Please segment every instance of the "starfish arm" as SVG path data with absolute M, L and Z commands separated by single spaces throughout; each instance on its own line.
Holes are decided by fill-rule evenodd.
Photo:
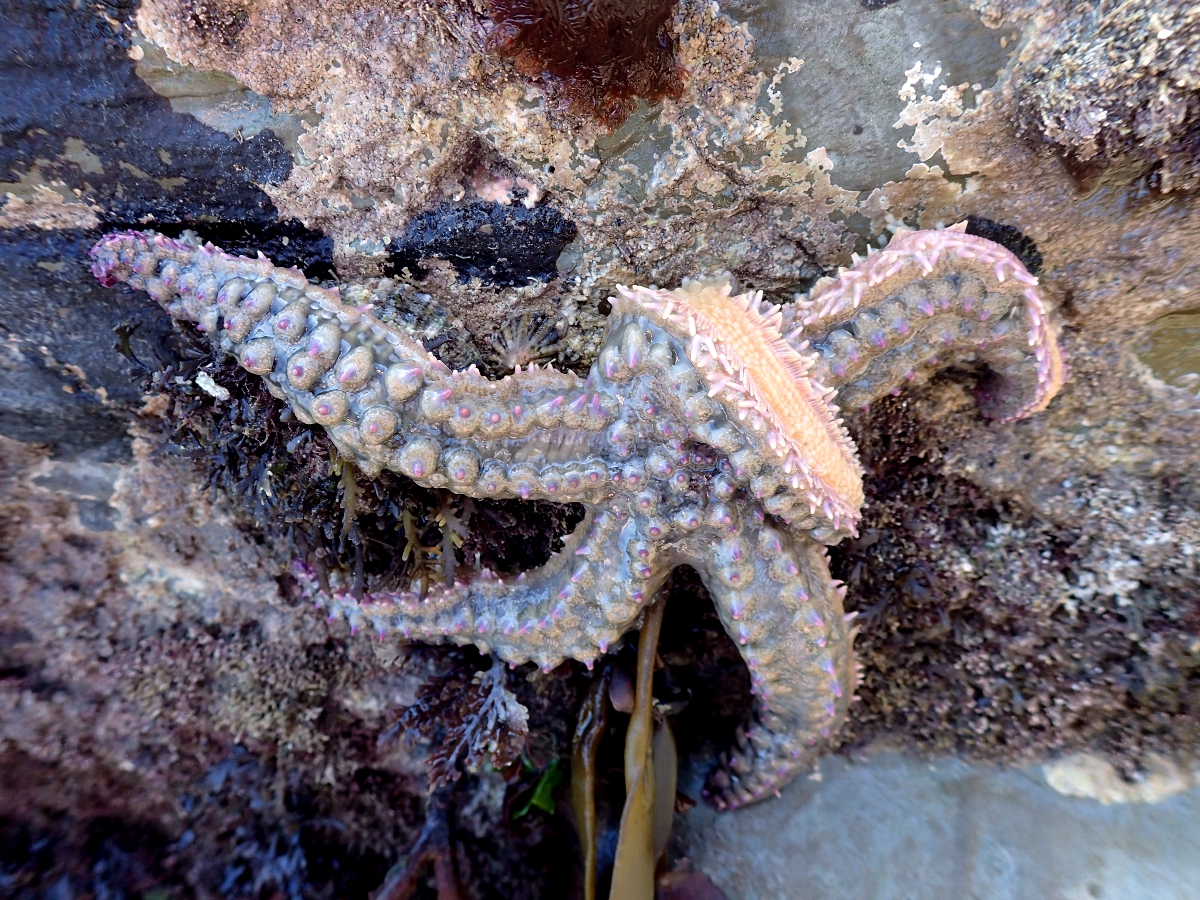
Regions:
M 627 393 L 625 406 L 637 405 L 643 396 L 658 421 L 640 444 L 651 449 L 663 436 L 662 426 L 680 424 L 693 441 L 708 446 L 728 462 L 723 470 L 736 485 L 748 487 L 756 498 L 770 504 L 770 512 L 819 541 L 833 543 L 856 530 L 862 498 L 861 467 L 835 409 L 830 406 L 824 389 L 807 376 L 813 361 L 786 344 L 778 331 L 779 308 L 763 303 L 759 293 L 731 296 L 729 288 L 706 283 L 675 291 L 619 288 L 609 325 L 624 323 L 670 353 L 665 355 L 672 363 L 648 389 Z
M 737 534 L 725 534 L 697 565 L 726 630 L 736 642 L 749 669 L 757 704 L 752 726 L 738 731 L 737 740 L 708 781 L 707 793 L 719 808 L 736 807 L 768 796 L 812 764 L 822 745 L 843 721 L 856 681 L 851 632 L 843 615 L 842 589 L 830 576 L 825 548 L 809 539 L 763 524 L 753 511 Z
M 296 572 L 307 594 L 334 619 L 345 618 L 353 630 L 368 629 L 383 638 L 391 635 L 434 643 L 471 644 L 514 665 L 532 661 L 549 670 L 567 658 L 590 662 L 604 654 L 633 624 L 645 604 L 662 583 L 668 571 L 643 567 L 638 555 L 645 523 L 618 508 L 609 511 L 589 512 L 558 553 L 541 567 L 504 580 L 486 571 L 450 587 L 433 587 L 423 596 L 414 591 L 372 593 L 358 600 L 346 593 L 321 591 L 306 564 L 297 564 Z
M 593 390 L 575 375 L 531 367 L 493 383 L 472 369 L 453 373 L 407 334 L 377 319 L 368 309 L 345 306 L 337 291 L 310 284 L 298 270 L 275 267 L 264 257 L 251 259 L 151 233 L 127 232 L 105 236 L 92 250 L 94 274 L 106 287 L 121 281 L 148 293 L 176 319 L 190 321 L 288 403 L 301 420 L 323 425 L 340 451 L 371 476 L 385 468 L 402 473 L 425 485 L 483 497 L 583 499 L 610 475 L 597 450 L 620 405 L 612 395 Z
M 970 274 L 950 273 L 941 278 L 913 280 L 878 306 L 860 309 L 826 333 L 810 336 L 811 346 L 820 354 L 813 376 L 837 390 L 842 408 L 861 408 L 903 385 L 927 379 L 932 372 L 957 362 L 976 361 L 987 365 L 990 389 L 982 394 L 988 416 L 1006 420 L 1029 414 L 1047 404 L 1061 379 L 1061 361 L 1056 343 L 1030 344 L 1030 333 L 1035 330 L 1033 309 L 1023 291 L 1011 291 L 1000 285 L 989 285 Z
M 1044 408 L 1064 382 L 1065 368 L 1054 329 L 1034 278 L 1014 255 L 1000 245 L 955 229 L 900 234 L 884 249 L 815 288 L 808 300 L 789 311 L 793 343 L 802 335 L 818 355 L 812 374 L 817 381 L 836 390 L 841 408 L 864 407 L 877 398 L 956 361 L 976 360 L 990 369 L 981 395 L 987 415 L 1004 420 L 1020 418 Z

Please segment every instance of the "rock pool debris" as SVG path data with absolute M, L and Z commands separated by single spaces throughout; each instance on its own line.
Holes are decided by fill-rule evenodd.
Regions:
M 528 712 L 507 687 L 505 666 L 494 660 L 489 669 L 474 673 L 474 666 L 455 666 L 447 673 L 430 679 L 421 686 L 416 703 L 405 710 L 398 723 L 410 744 L 418 739 L 431 743 L 431 753 L 427 768 L 430 792 L 458 779 L 463 771 L 476 772 L 485 762 L 498 770 L 506 769 L 522 754 L 528 734 Z
M 1061 794 L 1095 800 L 1104 805 L 1128 803 L 1157 803 L 1183 792 L 1194 786 L 1200 775 L 1200 768 L 1190 771 L 1177 763 L 1158 754 L 1147 754 L 1146 768 L 1139 779 L 1132 782 L 1124 778 L 1110 761 L 1092 754 L 1080 753 L 1057 759 L 1044 765 L 1043 773 L 1048 785 Z
M 534 366 L 492 383 L 475 371 L 453 372 L 410 337 L 293 271 L 150 233 L 127 232 L 107 236 L 92 250 L 94 275 L 106 286 L 122 281 L 148 293 L 178 320 L 190 321 L 265 383 L 302 421 L 323 425 L 341 454 L 372 478 L 388 468 L 421 484 L 473 497 L 512 497 L 582 503 L 585 519 L 549 563 L 506 582 L 486 569 L 430 592 L 373 592 L 329 590 L 318 572 L 301 563 L 295 572 L 309 594 L 356 630 L 366 625 L 379 634 L 474 645 L 514 665 L 532 660 L 548 671 L 569 657 L 591 664 L 627 631 L 674 567 L 686 561 L 699 572 L 749 667 L 758 704 L 753 722 L 709 784 L 714 803 L 731 807 L 764 797 L 805 767 L 844 717 L 857 679 L 851 649 L 854 632 L 842 614 L 843 587 L 829 575 L 826 546 L 856 532 L 862 498 L 861 469 L 831 399 L 838 389 L 857 407 L 954 361 L 983 363 L 992 373 L 984 411 L 1006 421 L 1044 409 L 1066 374 L 1049 317 L 1032 277 L 1012 253 L 959 227 L 899 234 L 889 246 L 815 286 L 807 299 L 785 311 L 752 292 L 734 297 L 728 281 L 692 281 L 675 291 L 621 288 L 613 299 L 605 346 L 587 379 Z
M 194 380 L 197 387 L 213 398 L 219 401 L 225 401 L 229 400 L 230 396 L 228 389 L 215 382 L 213 378 L 206 372 L 202 371 L 196 375 Z
M 570 785 L 575 824 L 583 859 L 583 883 L 585 900 L 596 900 L 598 822 L 596 806 L 597 776 L 597 758 L 607 725 L 609 702 L 609 687 L 612 670 L 606 665 L 589 687 L 580 707 L 573 738 Z
M 666 598 L 660 595 L 645 610 L 639 631 L 635 699 L 625 740 L 625 783 L 626 793 L 613 865 L 610 893 L 611 900 L 632 899 L 653 900 L 656 865 L 666 845 L 674 812 L 676 772 L 675 740 L 658 741 L 659 734 L 670 735 L 670 725 L 654 721 L 653 675 Z
M 462 900 L 463 892 L 455 862 L 452 796 L 448 788 L 444 787 L 431 793 L 425 808 L 425 822 L 417 840 L 409 850 L 404 866 L 394 867 L 388 874 L 380 888 L 371 895 L 375 900 L 409 900 L 421 886 L 421 877 L 427 868 L 432 866 L 437 900 Z

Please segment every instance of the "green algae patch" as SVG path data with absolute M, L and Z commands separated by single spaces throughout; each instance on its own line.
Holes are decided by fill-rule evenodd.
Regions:
M 1181 377 L 1191 374 L 1200 373 L 1200 309 L 1166 315 L 1153 323 L 1146 338 L 1136 348 L 1136 354 L 1152 371 L 1156 377 L 1169 384 L 1176 384 Z

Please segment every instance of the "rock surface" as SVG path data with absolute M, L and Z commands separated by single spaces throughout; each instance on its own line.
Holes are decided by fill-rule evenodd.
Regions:
M 786 788 L 781 799 L 725 818 L 705 810 L 691 813 L 677 838 L 682 852 L 731 898 L 739 900 L 834 898 L 841 900 L 900 900 L 904 898 L 1006 900 L 1028 897 L 1128 900 L 1193 900 L 1200 895 L 1200 850 L 1195 825 L 1200 816 L 1200 790 L 1195 788 L 1154 804 L 1106 806 L 1094 800 L 1064 796 L 1051 788 L 1037 769 L 1001 771 L 951 760 L 922 760 L 888 753 L 853 763 L 833 758 L 820 764 L 820 781 L 799 782 Z
M 505 508 L 474 516 L 403 486 L 348 480 L 297 431 L 266 434 L 263 399 L 248 395 L 227 364 L 202 357 L 147 300 L 100 288 L 87 273 L 86 250 L 107 230 L 195 231 L 233 253 L 261 252 L 316 279 L 368 279 L 364 295 L 454 366 L 553 352 L 559 366 L 585 370 L 597 350 L 606 300 L 617 283 L 673 284 L 722 271 L 784 303 L 885 236 L 895 221 L 926 229 L 968 218 L 1040 256 L 1042 289 L 1059 314 L 1072 374 L 1047 412 L 1012 426 L 982 420 L 973 397 L 977 373 L 959 371 L 847 417 L 868 474 L 863 529 L 832 560 L 860 617 L 864 678 L 842 746 L 885 745 L 1005 763 L 1091 750 L 1133 784 L 1165 759 L 1190 771 L 1200 747 L 1200 388 L 1196 24 L 1185 5 L 1134 1 L 1085 13 L 1063 0 L 728 4 L 680 0 L 666 24 L 685 83 L 613 130 L 582 115 L 551 77 L 497 50 L 484 4 L 336 3 L 12 0 L 0 41 L 0 712 L 0 846 L 0 889 L 20 895 L 161 885 L 205 896 L 263 889 L 299 896 L 317 884 L 364 897 L 418 833 L 424 782 L 420 755 L 389 740 L 397 712 L 446 660 L 379 651 L 295 604 L 287 563 L 315 545 L 352 571 L 359 538 L 346 532 L 345 504 L 371 510 L 366 577 L 380 577 L 404 548 L 402 508 L 435 535 L 437 515 L 464 522 L 466 554 L 519 571 L 566 527 L 558 513 Z M 1019 773 L 989 775 L 975 794 L 970 769 L 880 757 L 865 770 L 831 761 L 820 793 L 807 782 L 740 819 L 693 811 L 687 838 L 720 871 L 735 873 L 733 831 L 801 826 L 829 852 L 796 864 L 836 894 L 886 882 L 833 883 L 832 859 L 880 859 L 894 846 L 864 812 L 876 788 L 899 801 L 922 789 L 946 801 L 928 805 L 930 882 L 866 865 L 853 871 L 912 888 L 983 885 L 1109 897 L 1150 864 L 1116 833 L 1127 820 L 1160 830 L 1196 817 L 1194 789 L 1155 806 L 1083 810 Z M 572 841 L 562 818 L 509 820 L 505 804 L 537 782 L 536 770 L 506 783 L 485 773 L 464 783 L 461 864 L 474 891 L 494 882 L 508 897 L 565 895 Z M 693 580 L 679 578 L 666 619 L 664 660 L 694 698 L 676 721 L 681 750 L 700 768 L 746 712 L 749 682 Z M 538 767 L 560 753 L 584 671 L 519 681 Z M 1044 812 L 1063 829 L 1056 865 L 1093 865 L 1082 842 L 1112 841 L 1115 862 L 1088 885 L 1020 868 L 1037 857 L 1020 817 Z M 953 852 L 943 814 L 961 815 L 1009 853 Z M 308 487 L 321 498 L 306 518 L 286 507 Z M 1186 885 L 1186 858 L 1156 858 Z M 1139 50 L 1132 70 L 1111 64 L 1131 47 Z M 996 822 L 970 818 L 980 795 Z

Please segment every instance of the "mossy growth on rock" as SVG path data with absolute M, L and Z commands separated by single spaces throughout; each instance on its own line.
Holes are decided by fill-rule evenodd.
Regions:
M 868 473 L 865 485 L 871 514 L 858 538 L 831 550 L 833 572 L 845 580 L 862 629 L 856 648 L 864 674 L 843 735 L 844 748 L 880 741 L 917 750 L 1008 762 L 1035 761 L 1050 753 L 1089 749 L 1104 753 L 1129 777 L 1136 776 L 1147 753 L 1188 754 L 1200 743 L 1196 712 L 1200 707 L 1200 612 L 1194 602 L 1196 582 L 1179 581 L 1178 573 L 1155 572 L 1124 600 L 1088 589 L 1084 534 L 1068 534 L 1036 519 L 1018 503 L 991 495 L 962 478 L 946 478 L 940 467 L 950 436 L 924 418 L 936 404 L 922 391 L 886 399 L 850 420 Z M 930 388 L 954 389 L 958 373 L 951 372 Z M 1176 484 L 1182 498 L 1198 487 Z M 887 421 L 887 429 L 870 427 L 871 421 Z

